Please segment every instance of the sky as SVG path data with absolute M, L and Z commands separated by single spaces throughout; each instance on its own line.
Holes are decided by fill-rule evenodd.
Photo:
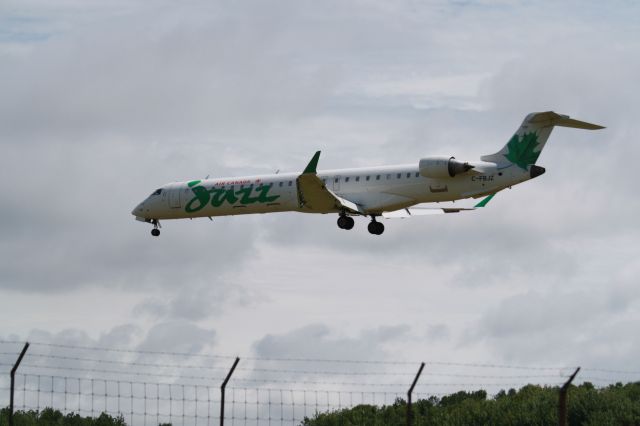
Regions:
M 639 203 L 635 165 L 640 149 L 634 135 L 640 134 L 640 6 L 635 2 L 387 1 L 76 1 L 10 0 L 0 3 L 0 200 L 0 339 L 262 357 L 297 357 L 400 361 L 448 361 L 575 366 L 630 371 L 606 380 L 638 380 L 640 367 L 640 259 Z M 316 150 L 323 150 L 318 169 L 416 163 L 424 156 L 442 154 L 469 161 L 501 149 L 529 112 L 551 110 L 607 127 L 597 132 L 556 128 L 538 162 L 547 174 L 499 194 L 483 211 L 385 222 L 386 232 L 378 238 L 367 233 L 364 218 L 349 233 L 336 228 L 335 216 L 289 213 L 164 222 L 160 239 L 149 236 L 150 226 L 135 221 L 129 211 L 161 184 L 208 176 L 236 176 L 302 170 Z

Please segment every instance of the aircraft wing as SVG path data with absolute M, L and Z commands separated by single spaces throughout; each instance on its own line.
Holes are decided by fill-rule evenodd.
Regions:
M 494 197 L 495 193 L 486 197 L 473 207 L 471 208 L 459 208 L 437 207 L 417 205 L 412 207 L 389 212 L 383 212 L 382 216 L 387 219 L 396 218 L 406 218 L 416 216 L 432 215 L 450 213 L 457 213 L 463 211 L 471 211 L 483 207 Z
M 317 175 L 317 165 L 321 151 L 317 151 L 303 172 L 297 179 L 298 198 L 300 207 L 309 210 L 319 212 L 330 212 L 336 210 L 343 210 L 355 214 L 363 214 L 364 212 L 361 206 L 351 201 L 339 196 L 331 190 L 327 188 L 325 184 Z

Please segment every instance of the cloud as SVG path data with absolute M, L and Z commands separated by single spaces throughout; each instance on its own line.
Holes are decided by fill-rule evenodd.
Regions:
M 164 300 L 152 297 L 144 300 L 136 305 L 132 311 L 137 315 L 147 315 L 154 319 L 172 319 L 197 321 L 212 317 L 219 316 L 232 305 L 245 306 L 255 302 L 257 296 L 239 284 L 225 281 L 213 286 L 209 284 L 201 286 L 189 285 L 172 292 L 170 297 L 165 296 Z
M 15 314 L 17 300 L 36 299 L 10 332 L 23 336 L 40 327 L 38 310 L 67 296 L 84 308 L 112 302 L 117 309 L 95 308 L 105 318 L 59 334 L 80 310 L 73 307 L 32 336 L 102 344 L 198 350 L 215 341 L 241 353 L 251 347 L 262 356 L 386 357 L 399 339 L 415 353 L 434 357 L 501 358 L 530 362 L 580 359 L 587 352 L 594 364 L 632 365 L 635 294 L 627 288 L 638 272 L 637 194 L 632 160 L 640 154 L 637 143 L 638 44 L 633 37 L 638 6 L 546 5 L 428 2 L 283 2 L 278 4 L 197 2 L 188 7 L 172 2 L 111 2 L 106 6 L 70 1 L 53 8 L 41 1 L 13 3 L 0 40 L 0 139 L 3 151 L 0 166 L 7 177 L 0 185 L 3 215 L 0 224 L 0 305 Z M 150 239 L 148 226 L 133 221 L 129 210 L 153 189 L 171 180 L 301 170 L 316 149 L 323 151 L 319 169 L 416 162 L 423 156 L 444 153 L 468 160 L 501 148 L 528 112 L 547 108 L 608 126 L 598 133 L 557 128 L 540 159 L 548 172 L 536 180 L 498 195 L 484 211 L 384 223 L 388 230 L 379 238 L 370 237 L 361 218 L 350 233 L 336 229 L 334 216 L 283 214 L 164 222 L 160 239 Z M 576 328 L 582 337 L 552 357 L 544 349 L 562 345 Z M 412 324 L 411 331 L 426 338 L 412 343 L 410 329 L 388 324 Z M 104 322 L 129 325 L 102 333 Z M 606 345 L 617 346 L 622 353 L 613 355 Z
M 214 346 L 216 334 L 214 330 L 206 329 L 184 321 L 174 321 L 172 322 L 160 323 L 152 327 L 143 341 L 138 345 L 138 349 L 152 351 L 165 351 L 191 353 L 197 353 L 205 348 Z
M 630 321 L 637 317 L 637 307 L 640 302 L 640 293 L 631 282 L 624 284 L 605 282 L 592 291 L 579 290 L 569 291 L 558 289 L 552 292 L 531 291 L 505 299 L 486 311 L 473 333 L 474 337 L 466 336 L 472 340 L 486 340 L 495 352 L 512 361 L 548 364 L 582 365 L 591 368 L 605 368 L 614 369 L 615 365 L 624 366 L 623 370 L 632 371 L 638 367 L 638 363 L 631 354 L 638 349 L 639 342 L 629 327 Z M 618 379 L 634 380 L 634 375 L 630 373 Z
M 226 11 L 217 7 L 204 9 L 202 14 L 185 14 L 168 3 L 166 8 L 147 11 L 150 24 L 136 37 L 130 37 L 138 25 L 139 11 L 94 22 L 92 26 L 80 26 L 60 37 L 34 46 L 29 57 L 9 58 L 3 70 L 3 86 L 11 100 L 0 103 L 5 133 L 15 139 L 25 136 L 42 140 L 52 133 L 66 136 L 70 141 L 106 135 L 133 134 L 146 138 L 197 136 L 242 124 L 250 125 L 283 117 L 294 118 L 325 97 L 327 85 L 331 85 L 331 70 L 316 66 L 299 66 L 288 56 L 291 47 L 282 38 L 288 31 L 285 18 L 277 13 L 277 9 L 261 7 L 255 3 L 265 14 L 246 14 L 245 6 L 235 6 Z M 83 57 L 82 66 L 73 67 L 74 58 Z
M 348 359 L 365 361 L 385 358 L 384 344 L 389 343 L 407 333 L 409 329 L 407 325 L 386 326 L 364 331 L 360 336 L 352 338 L 333 334 L 327 326 L 319 324 L 314 324 L 293 330 L 282 335 L 274 335 L 268 334 L 253 345 L 254 352 L 259 356 L 264 358 L 279 357 L 329 359 Z
M 426 335 L 428 339 L 433 341 L 444 340 L 448 340 L 450 337 L 450 328 L 445 324 L 434 324 L 428 326 Z

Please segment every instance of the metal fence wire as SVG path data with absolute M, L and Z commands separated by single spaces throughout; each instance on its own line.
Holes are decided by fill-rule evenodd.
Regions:
M 84 416 L 97 417 L 103 412 L 115 417 L 122 416 L 128 425 L 157 425 L 170 423 L 174 425 L 190 426 L 218 424 L 220 419 L 220 388 L 200 385 L 135 382 L 99 379 L 74 378 L 63 376 L 17 374 L 15 393 L 15 409 L 25 411 L 52 408 L 65 414 L 76 413 Z M 230 387 L 226 391 L 226 406 L 225 425 L 299 425 L 306 418 L 311 418 L 317 413 L 327 412 L 363 405 L 383 406 L 392 404 L 398 399 L 403 397 L 402 393 L 368 391 L 320 390 Z M 8 388 L 1 388 L 6 392 Z
M 229 369 L 235 357 L 201 354 L 191 354 L 90 347 L 33 342 L 14 376 L 14 410 L 19 411 L 40 411 L 49 407 L 65 414 L 75 413 L 85 417 L 97 417 L 102 413 L 121 418 L 129 425 L 173 425 L 190 426 L 223 424 L 230 425 L 299 425 L 318 414 L 355 407 L 353 423 L 358 424 L 357 415 L 360 409 L 364 420 L 366 409 L 406 403 L 409 389 L 414 383 L 413 402 L 451 394 L 462 390 L 471 391 L 484 390 L 491 396 L 499 391 L 531 384 L 560 387 L 576 374 L 575 367 L 551 367 L 427 361 L 421 376 L 416 374 L 420 363 L 401 361 L 344 360 L 248 357 L 240 361 L 234 371 Z M 0 341 L 0 401 L 9 401 L 11 385 L 9 371 L 15 368 L 23 342 Z M 593 369 L 583 369 L 581 374 L 595 374 L 601 377 L 582 377 L 592 382 L 613 383 L 623 374 L 640 376 L 640 372 Z M 385 425 L 425 424 L 424 418 L 405 418 L 385 421 Z M 224 417 L 221 422 L 221 386 L 226 378 L 228 382 L 225 392 Z

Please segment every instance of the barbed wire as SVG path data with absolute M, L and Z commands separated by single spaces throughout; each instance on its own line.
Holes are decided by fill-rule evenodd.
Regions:
M 75 364 L 72 370 L 88 373 L 112 374 L 120 376 L 153 377 L 171 379 L 175 378 L 176 374 L 165 374 L 157 372 L 128 371 L 133 368 L 176 369 L 184 369 L 227 372 L 229 366 L 199 365 L 178 363 L 131 361 L 79 356 L 29 352 L 26 357 L 34 359 L 66 361 L 75 363 L 92 363 L 127 367 L 122 370 L 81 367 Z M 268 377 L 270 375 L 334 376 L 357 377 L 412 377 L 415 373 L 400 371 L 340 371 L 333 369 L 318 369 L 265 368 L 253 365 L 249 367 L 240 366 L 236 371 L 257 375 L 267 375 L 268 378 L 234 378 L 245 383 L 274 383 L 357 386 L 361 383 L 342 381 L 288 380 Z M 568 377 L 573 367 L 528 366 L 491 363 L 469 363 L 442 361 L 427 361 L 428 366 L 492 369 L 514 369 L 533 372 L 556 371 L 558 374 L 473 374 L 453 372 L 424 371 L 424 376 L 458 378 L 511 380 L 526 379 L 544 379 Z M 144 354 L 197 357 L 220 360 L 234 358 L 226 355 L 202 354 L 193 354 L 177 352 L 124 349 L 39 342 L 31 342 L 32 345 L 57 349 L 74 349 L 98 351 L 110 353 Z M 247 357 L 243 361 L 307 362 L 383 365 L 408 365 L 415 366 L 417 362 L 302 358 L 275 358 Z M 585 367 L 581 370 L 585 373 L 625 374 L 630 375 L 640 374 L 640 371 Z M 182 379 L 205 381 L 220 381 L 223 377 L 207 375 L 189 375 L 179 374 Z M 33 364 L 27 363 L 23 367 L 62 370 L 69 367 L 62 366 Z M 399 383 L 368 383 L 364 386 L 386 386 L 405 385 Z M 594 377 L 595 381 L 604 382 L 616 382 L 618 378 Z M 20 340 L 0 340 L 0 344 L 24 344 Z M 14 352 L 1 351 L 0 356 L 16 356 Z M 0 366 L 10 367 L 12 365 L 0 363 Z
M 515 379 L 538 378 L 567 378 L 570 374 L 556 374 L 558 375 L 544 374 L 508 375 L 499 375 L 446 373 L 423 372 L 422 375 L 436 377 L 452 377 L 467 378 L 490 379 Z M 156 377 L 176 377 L 175 374 L 152 373 L 102 369 L 78 367 L 40 365 L 28 364 L 22 364 L 21 366 L 27 368 L 40 368 L 45 369 L 68 370 L 104 373 L 126 375 L 134 375 Z M 311 375 L 326 375 L 330 373 L 326 372 L 319 372 L 288 370 L 266 370 L 271 373 L 291 373 L 289 372 L 303 373 Z M 224 376 L 193 376 L 180 374 L 180 378 L 207 380 L 222 380 Z M 236 368 L 236 371 L 261 372 L 265 371 L 264 369 Z M 342 375 L 367 376 L 366 372 L 354 374 L 337 372 L 335 375 Z M 0 366 L 11 366 L 11 364 L 5 363 L 0 363 Z M 415 377 L 415 374 L 401 374 L 405 376 Z M 373 374 L 373 376 L 383 376 L 386 374 Z M 388 376 L 396 376 L 399 374 L 388 374 Z
M 235 359 L 235 356 L 225 355 L 201 354 L 185 353 L 179 352 L 159 351 L 143 350 L 139 349 L 135 350 L 131 349 L 113 348 L 94 346 L 85 346 L 64 344 L 37 342 L 28 342 L 34 346 L 41 346 L 59 348 L 81 350 L 89 350 L 120 353 L 141 354 L 175 356 L 197 357 L 208 358 Z M 9 340 L 0 340 L 0 344 L 23 344 L 25 342 Z
M 620 370 L 616 370 L 608 369 L 596 368 L 586 367 L 581 369 L 584 371 L 588 371 L 599 372 L 615 374 L 632 374 L 636 375 L 636 374 L 640 375 L 640 371 Z
M 133 361 L 107 360 L 98 358 L 90 358 L 50 354 L 28 353 L 26 357 L 82 362 L 90 362 L 104 364 L 160 368 L 200 369 L 205 370 L 217 370 L 228 371 L 228 366 L 223 367 L 200 365 L 152 363 Z M 336 371 L 314 370 L 272 369 L 274 368 L 254 368 L 238 367 L 236 371 L 251 371 L 269 373 L 306 374 L 309 375 L 336 375 L 359 376 L 414 376 L 415 373 L 399 372 L 384 372 L 374 371 L 358 372 Z M 0 352 L 0 355 L 14 355 L 14 353 L 8 352 Z
M 138 354 L 148 354 L 172 356 L 199 357 L 208 358 L 231 359 L 235 359 L 235 356 L 225 355 L 201 354 L 194 354 L 178 352 L 140 350 L 110 348 L 94 346 L 86 346 L 38 342 L 29 342 L 32 345 L 59 348 L 85 350 Z M 419 365 L 421 361 L 400 361 L 366 360 L 330 359 L 314 358 L 303 358 L 287 357 L 283 358 L 259 357 L 243 357 L 244 360 L 251 361 L 288 362 L 338 363 L 351 364 L 394 365 Z M 575 368 L 575 366 L 531 366 L 484 363 L 470 363 L 439 361 L 428 361 L 427 363 L 433 365 L 465 367 L 485 368 L 508 369 L 537 370 L 559 370 L 571 368 Z M 25 342 L 10 340 L 0 340 L 0 344 L 22 344 Z
M 377 387 L 405 387 L 409 383 L 378 383 L 302 380 L 270 379 L 246 378 L 232 378 L 233 382 L 254 383 L 279 383 L 295 385 L 315 385 L 354 386 Z M 25 364 L 21 367 L 50 370 L 60 370 L 65 371 L 69 370 L 90 373 L 113 374 L 117 375 L 143 377 L 175 378 L 176 375 L 157 373 L 143 373 L 135 371 L 128 372 L 124 372 L 116 370 L 107 370 L 94 368 L 74 367 L 72 368 L 59 366 L 37 365 Z M 561 378 L 569 376 L 544 375 L 521 375 L 517 376 L 507 375 L 466 375 L 444 374 L 432 373 L 433 376 L 490 379 L 536 379 Z M 491 384 L 483 383 L 461 383 L 458 382 L 449 384 L 453 386 L 484 385 L 521 386 L 527 383 L 495 383 Z M 179 375 L 181 379 L 216 381 L 221 382 L 225 377 L 210 377 Z M 444 383 L 419 383 L 415 386 L 442 386 L 447 385 Z M 110 378 L 100 378 L 96 380 L 107 381 L 116 379 Z M 0 366 L 8 366 L 11 364 L 6 364 L 0 363 Z M 68 376 L 66 377 L 83 378 L 75 376 Z M 170 384 L 174 382 L 162 384 Z
M 199 369 L 220 370 L 227 371 L 228 367 L 203 366 L 183 364 L 171 364 L 151 363 L 132 361 L 109 360 L 96 358 L 89 358 L 49 354 L 27 353 L 27 358 L 36 358 L 83 362 L 89 362 L 101 364 L 106 364 L 130 366 L 145 367 L 177 368 L 192 369 Z M 5 352 L 0 352 L 0 355 L 11 355 L 11 353 Z
M 194 380 L 217 380 L 222 381 L 224 377 L 195 376 L 170 374 L 154 373 L 147 373 L 132 371 L 111 370 L 80 367 L 72 367 L 40 365 L 21 364 L 21 368 L 31 368 L 53 370 L 62 370 L 66 371 L 68 370 L 79 371 L 89 373 L 97 373 L 121 375 L 128 375 L 142 377 L 176 378 L 177 377 Z M 0 363 L 0 366 L 10 366 L 12 364 Z
M 47 354 L 30 353 L 26 357 L 46 359 L 52 359 L 79 362 L 90 362 L 100 364 L 105 364 L 141 367 L 191 369 L 216 370 L 227 371 L 229 367 L 199 366 L 195 365 L 173 364 L 150 363 L 107 360 L 96 358 L 90 358 L 66 356 Z M 400 376 L 413 377 L 416 373 L 398 372 L 382 372 L 374 371 L 358 372 L 315 370 L 303 370 L 238 367 L 237 371 L 264 373 L 273 374 L 290 374 L 313 375 L 346 376 Z M 484 374 L 480 375 L 453 373 L 441 373 L 425 372 L 424 375 L 438 376 L 480 378 L 498 378 L 502 377 L 519 378 L 536 377 L 540 378 L 547 377 L 556 377 L 556 375 L 490 375 Z M 120 374 L 133 374 L 114 370 L 105 370 L 91 369 L 86 371 L 105 372 Z M 138 373 L 141 375 L 156 375 L 161 378 L 163 375 L 155 373 Z M 0 352 L 0 355 L 14 355 L 13 353 L 7 352 Z M 35 367 L 40 367 L 40 365 L 28 364 L 24 366 Z M 195 377 L 183 376 L 181 377 L 197 378 L 201 376 Z M 211 379 L 218 379 L 218 377 L 211 377 Z M 60 370 L 65 367 L 59 366 Z M 74 370 L 79 368 L 74 366 Z

